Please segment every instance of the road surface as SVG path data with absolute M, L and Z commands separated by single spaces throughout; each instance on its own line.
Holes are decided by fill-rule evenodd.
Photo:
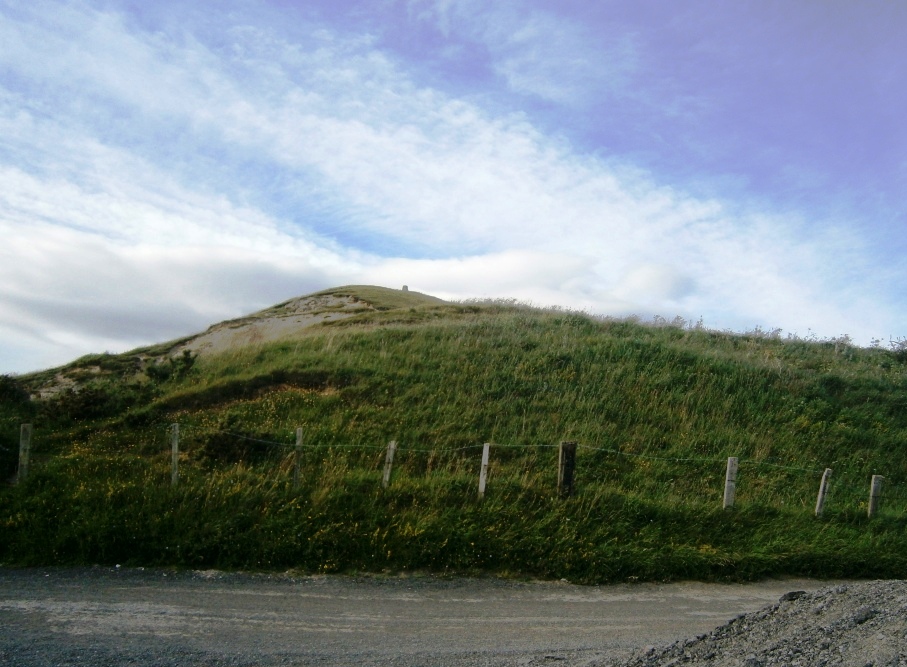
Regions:
M 423 575 L 366 577 L 265 575 L 94 567 L 70 569 L 0 569 L 0 666 L 41 667 L 73 665 L 155 667 L 318 665 L 450 665 L 456 667 L 488 665 L 585 665 L 651 645 L 656 646 L 704 633 L 737 616 L 776 602 L 782 594 L 794 590 L 814 591 L 830 583 L 807 580 L 775 580 L 752 584 L 630 584 L 588 587 L 559 582 L 520 582 L 496 579 L 447 579 Z

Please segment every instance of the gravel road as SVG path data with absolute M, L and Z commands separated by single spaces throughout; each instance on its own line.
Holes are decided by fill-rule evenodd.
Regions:
M 767 607 L 791 590 L 815 591 L 827 584 L 806 580 L 784 580 L 742 585 L 687 583 L 584 587 L 554 582 L 518 582 L 495 579 L 447 579 L 425 576 L 383 577 L 307 577 L 107 568 L 0 570 L 0 666 L 39 667 L 76 665 L 154 667 L 318 665 L 449 665 L 453 667 L 492 665 L 656 665 L 683 658 L 688 650 L 674 640 L 709 633 L 732 618 Z M 835 610 L 834 597 L 802 599 L 780 606 L 782 612 L 827 601 L 830 615 Z M 723 641 L 745 626 L 738 620 L 713 641 Z M 864 626 L 878 620 L 878 612 Z

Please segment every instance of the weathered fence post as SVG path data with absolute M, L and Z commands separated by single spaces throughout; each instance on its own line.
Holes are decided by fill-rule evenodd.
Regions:
M 299 484 L 301 461 L 301 457 L 303 438 L 303 429 L 299 426 L 296 430 L 296 441 L 294 455 L 293 489 L 298 488 Z
M 872 475 L 871 482 L 870 495 L 867 513 L 869 518 L 871 518 L 877 513 L 881 494 L 882 483 L 884 479 L 884 477 L 880 475 Z
M 179 459 L 179 423 L 175 423 L 171 425 L 170 433 L 171 439 L 171 486 L 177 486 L 179 477 L 178 461 Z
M 832 469 L 826 468 L 821 479 L 815 510 L 815 517 L 821 517 L 823 513 L 825 501 L 828 489 L 829 480 L 832 473 Z
M 29 470 L 30 454 L 31 445 L 33 430 L 33 424 L 22 424 L 20 430 L 20 438 L 19 461 L 17 480 L 18 484 L 22 482 L 27 478 Z
M 389 486 L 391 476 L 394 454 L 396 449 L 397 443 L 396 441 L 390 441 L 388 444 L 387 449 L 384 470 L 382 485 L 383 489 Z
M 485 443 L 483 446 L 479 483 L 478 496 L 481 500 L 484 497 L 486 485 L 487 471 L 489 461 L 490 443 Z
M 573 492 L 574 483 L 575 461 L 577 442 L 573 441 L 561 441 L 559 449 L 558 484 L 558 493 L 560 497 L 565 498 L 571 496 Z
M 729 457 L 727 463 L 726 475 L 724 492 L 723 507 L 725 510 L 733 508 L 735 500 L 736 479 L 738 467 L 738 457 Z

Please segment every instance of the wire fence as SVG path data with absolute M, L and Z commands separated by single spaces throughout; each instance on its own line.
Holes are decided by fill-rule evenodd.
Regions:
M 583 444 L 578 444 L 577 449 L 590 452 L 601 452 L 618 456 L 655 461 L 706 464 L 724 464 L 727 459 L 714 457 L 668 457 L 642 453 L 630 452 L 616 448 Z M 257 438 L 243 434 L 220 429 L 205 429 L 205 433 L 216 433 L 230 436 L 238 439 L 290 450 L 300 447 L 312 449 L 327 447 L 322 444 L 303 443 L 300 445 L 272 440 Z M 767 467 L 811 474 L 821 476 L 825 469 L 809 468 L 774 463 L 756 459 L 738 459 L 740 465 Z M 416 453 L 444 454 L 483 449 L 484 444 L 475 444 L 457 447 L 445 448 L 405 447 L 406 451 Z M 522 444 L 500 443 L 490 443 L 494 448 L 535 450 L 548 448 L 553 449 L 559 448 L 560 444 L 544 443 Z M 386 450 L 386 445 L 373 445 L 354 443 L 332 443 L 328 446 L 333 449 Z
M 177 485 L 179 477 L 180 442 L 197 444 L 217 434 L 279 451 L 285 455 L 296 454 L 294 484 L 299 479 L 300 456 L 304 451 L 319 450 L 338 450 L 386 452 L 384 482 L 386 487 L 390 478 L 394 453 L 428 454 L 437 457 L 491 449 L 516 450 L 559 450 L 558 484 L 560 488 L 565 463 L 563 459 L 563 443 L 486 443 L 451 447 L 399 446 L 395 440 L 388 445 L 356 443 L 307 443 L 302 437 L 302 429 L 298 429 L 295 443 L 254 436 L 232 430 L 213 428 L 181 429 L 176 423 L 165 428 L 172 447 L 172 483 Z M 625 459 L 666 463 L 689 464 L 697 466 L 727 466 L 725 484 L 725 508 L 733 506 L 737 469 L 742 468 L 751 470 L 763 468 L 824 478 L 827 468 L 813 468 L 757 459 L 730 457 L 676 457 L 629 451 L 618 447 L 572 442 L 574 451 L 609 455 L 619 461 Z M 854 500 L 865 496 L 864 480 L 858 480 L 852 472 L 841 476 L 830 487 L 822 486 L 818 493 L 826 498 Z M 884 476 L 884 491 L 881 496 L 886 501 L 907 501 L 907 484 Z M 20 458 L 18 480 L 22 480 L 28 471 L 31 443 L 31 427 L 23 424 L 23 436 Z M 488 454 L 486 450 L 483 454 L 483 466 L 487 466 Z M 480 496 L 484 491 L 485 478 L 483 469 Z M 572 471 L 575 466 L 575 460 L 565 462 Z M 730 468 L 733 459 L 733 474 Z

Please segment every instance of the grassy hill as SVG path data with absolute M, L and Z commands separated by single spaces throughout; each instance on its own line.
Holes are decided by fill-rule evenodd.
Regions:
M 0 561 L 10 564 L 111 563 L 335 572 L 423 570 L 553 577 L 588 582 L 685 578 L 751 578 L 780 575 L 905 577 L 907 562 L 907 358 L 903 351 L 857 348 L 840 341 L 805 341 L 607 320 L 504 303 L 453 304 L 410 292 L 354 285 L 309 295 L 182 340 L 120 355 L 92 355 L 61 369 L 1 381 L 0 393 L 0 473 L 15 474 L 19 423 L 34 423 L 32 473 L 24 483 L 0 488 Z M 565 439 L 579 442 L 575 494 L 564 500 L 556 493 L 558 443 Z M 725 464 L 728 456 L 740 457 L 735 508 L 722 510 Z M 880 513 L 870 521 L 865 514 L 872 474 L 885 475 Z M 831 490 L 822 519 L 812 514 L 823 469 L 833 468 Z M 170 428 L 180 424 L 180 479 L 171 486 Z M 477 497 L 481 446 L 492 442 L 486 495 Z M 398 441 L 391 485 L 381 487 L 387 441 Z M 249 336 L 241 346 L 206 345 L 226 331 Z M 294 485 L 296 428 L 303 428 L 298 484 Z

